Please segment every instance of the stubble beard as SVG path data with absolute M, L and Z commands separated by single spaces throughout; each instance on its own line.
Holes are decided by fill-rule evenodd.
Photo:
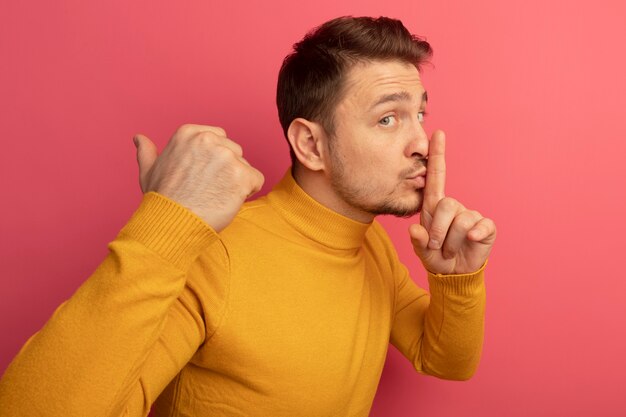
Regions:
M 374 192 L 365 190 L 351 185 L 349 180 L 345 172 L 343 161 L 336 153 L 331 150 L 330 155 L 333 162 L 333 172 L 331 178 L 331 185 L 336 193 L 347 203 L 353 207 L 365 212 L 375 215 L 392 215 L 398 217 L 409 218 L 421 211 L 423 196 L 421 196 L 416 204 L 406 205 L 402 205 L 393 195 L 397 188 L 390 191 L 385 196 L 381 197 L 374 195 Z M 416 189 L 414 192 L 418 194 L 421 192 Z M 374 201 L 374 203 L 368 203 L 368 201 Z

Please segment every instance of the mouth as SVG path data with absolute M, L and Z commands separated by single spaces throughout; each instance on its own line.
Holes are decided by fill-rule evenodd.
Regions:
M 406 178 L 414 179 L 415 178 L 421 176 L 425 177 L 428 170 L 424 169 L 417 172 L 415 172 L 407 176 Z
M 423 170 L 417 173 L 414 173 L 406 177 L 405 180 L 409 182 L 416 188 L 424 188 L 425 186 L 426 174 L 426 170 Z
M 410 179 L 415 179 L 418 177 L 426 177 L 427 173 L 428 160 L 429 159 L 425 158 L 419 161 L 414 165 L 412 170 L 408 171 L 408 172 L 405 177 L 405 178 Z

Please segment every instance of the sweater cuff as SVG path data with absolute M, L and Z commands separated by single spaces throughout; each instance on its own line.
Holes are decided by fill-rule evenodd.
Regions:
M 435 291 L 446 294 L 451 293 L 462 295 L 470 295 L 474 293 L 477 288 L 481 287 L 484 283 L 484 271 L 489 260 L 486 260 L 484 264 L 476 271 L 472 273 L 462 274 L 445 274 L 435 273 L 428 271 L 428 276 L 429 288 L 431 292 Z
M 190 210 L 170 199 L 156 192 L 149 192 L 143 195 L 142 202 L 129 221 L 120 232 L 118 236 L 126 236 L 141 243 L 180 269 L 186 271 L 198 255 L 213 242 L 220 239 L 215 230 Z

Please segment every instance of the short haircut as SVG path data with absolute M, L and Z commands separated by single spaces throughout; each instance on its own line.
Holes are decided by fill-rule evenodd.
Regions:
M 315 28 L 306 34 L 302 40 L 294 44 L 292 53 L 286 56 L 279 72 L 276 97 L 279 119 L 286 139 L 289 126 L 293 120 L 299 117 L 321 124 L 330 136 L 334 133 L 334 111 L 344 94 L 345 77 L 349 69 L 358 63 L 373 61 L 397 61 L 413 64 L 417 69 L 432 56 L 432 49 L 428 42 L 410 33 L 399 20 L 385 17 L 376 18 L 343 16 L 329 21 Z M 290 144 L 292 164 L 296 163 L 297 159 Z

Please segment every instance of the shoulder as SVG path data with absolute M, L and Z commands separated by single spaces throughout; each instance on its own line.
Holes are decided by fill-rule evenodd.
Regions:
M 237 214 L 236 219 L 249 219 L 253 218 L 257 215 L 262 214 L 267 210 L 272 210 L 268 203 L 266 196 L 263 196 L 256 199 L 245 202 L 242 206 Z
M 267 197 L 263 196 L 254 200 L 244 203 L 230 225 L 220 232 L 220 236 L 226 244 L 233 244 L 234 242 L 249 241 L 252 239 L 266 238 L 268 234 L 274 234 L 278 233 L 285 228 L 285 222 L 268 201 Z
M 233 221 L 225 230 L 237 229 L 243 227 L 253 227 L 265 224 L 265 223 L 278 220 L 277 214 L 273 207 L 270 205 L 266 196 L 262 196 L 254 200 L 248 201 L 243 204 Z

